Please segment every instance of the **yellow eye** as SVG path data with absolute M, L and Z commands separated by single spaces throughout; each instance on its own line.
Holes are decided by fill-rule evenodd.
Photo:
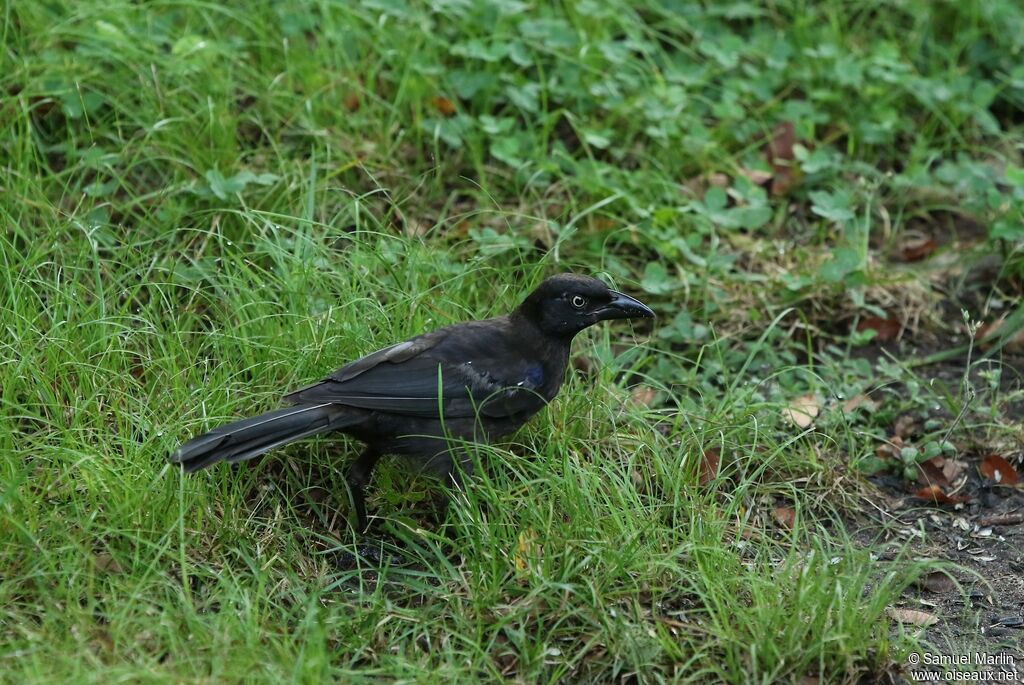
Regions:
M 587 300 L 585 297 L 578 295 L 574 295 L 571 299 L 571 304 L 574 308 L 578 309 L 582 309 L 587 305 Z

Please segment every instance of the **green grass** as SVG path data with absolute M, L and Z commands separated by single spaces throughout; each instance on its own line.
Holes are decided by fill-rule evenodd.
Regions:
M 385 2 L 281 2 L 244 8 L 189 2 L 90 1 L 4 4 L 0 163 L 0 672 L 8 682 L 314 682 L 390 678 L 406 681 L 640 682 L 858 682 L 898 667 L 915 639 L 894 630 L 884 612 L 919 570 L 907 557 L 879 562 L 844 533 L 840 515 L 858 507 L 859 473 L 896 415 L 937 406 L 956 416 L 967 398 L 965 387 L 920 382 L 906 360 L 866 362 L 858 320 L 897 313 L 928 350 L 959 345 L 965 332 L 940 310 L 966 308 L 978 319 L 1014 310 L 1024 276 L 1023 69 L 1024 12 L 1011 0 L 969 4 L 938 2 L 609 3 Z M 358 546 L 349 524 L 343 465 L 357 447 L 338 437 L 291 446 L 235 472 L 223 467 L 185 478 L 164 463 L 174 446 L 207 427 L 275 405 L 281 394 L 365 353 L 435 326 L 505 312 L 547 274 L 570 269 L 596 274 L 652 303 L 660 317 L 654 329 L 617 324 L 581 335 L 574 350 L 591 371 L 574 370 L 559 398 L 508 443 L 476 451 L 485 467 L 450 511 L 454 540 L 439 535 L 430 515 L 437 486 L 386 464 L 376 476 L 370 504 L 388 534 L 384 565 L 346 568 L 336 560 Z M 1005 408 L 1020 396 L 996 378 L 978 397 L 952 440 L 1002 440 L 1021 431 Z M 924 266 L 890 261 L 907 236 L 946 223 L 981 227 L 970 244 L 944 247 Z M 763 149 L 781 121 L 795 124 L 795 185 L 779 194 L 748 180 L 752 170 L 773 171 Z M 799 431 L 780 417 L 793 397 L 818 394 L 826 407 L 814 427 Z M 877 411 L 836 412 L 837 399 L 870 391 L 885 400 Z M 796 509 L 792 530 L 771 523 L 777 504 Z M 712 449 L 721 454 L 720 470 L 708 483 L 701 465 Z M 997 276 L 976 284 L 971 265 L 994 263 Z M 657 390 L 650 406 L 629 399 L 635 385 Z M 920 442 L 939 444 L 947 427 L 934 425 Z

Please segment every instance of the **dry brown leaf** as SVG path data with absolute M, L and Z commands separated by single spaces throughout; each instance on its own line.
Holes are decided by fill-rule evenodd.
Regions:
M 938 504 L 958 504 L 968 501 L 969 497 L 961 495 L 948 495 L 940 485 L 931 485 L 920 489 L 914 493 L 914 497 L 932 502 Z
M 796 512 L 792 507 L 784 506 L 776 506 L 772 512 L 772 516 L 777 525 L 788 530 L 792 529 L 795 523 Z
M 841 409 L 845 413 L 851 413 L 858 408 L 863 407 L 869 412 L 873 412 L 878 409 L 880 403 L 863 394 L 858 394 L 844 402 Z
M 407 237 L 423 237 L 431 230 L 432 225 L 426 222 L 411 218 L 406 218 L 404 222 L 404 232 Z
M 589 215 L 587 223 L 588 228 L 598 232 L 605 232 L 617 229 L 623 222 L 618 219 L 610 217 Z
M 926 486 L 932 485 L 949 486 L 950 482 L 945 475 L 940 465 L 936 463 L 936 459 L 942 458 L 940 457 L 927 460 L 919 463 L 918 482 Z
M 706 180 L 710 187 L 727 188 L 730 186 L 730 179 L 726 174 L 719 172 L 714 172 L 707 175 Z
M 345 110 L 351 113 L 358 111 L 361 105 L 361 102 L 358 94 L 354 92 L 350 92 L 345 95 L 343 99 L 343 103 Z
M 638 490 L 642 490 L 644 485 L 644 476 L 639 470 L 633 469 L 630 474 L 631 481 Z
M 780 122 L 774 130 L 773 135 L 766 149 L 766 156 L 773 169 L 773 177 L 770 191 L 773 196 L 786 195 L 795 186 L 798 179 L 798 170 L 795 164 L 795 157 L 794 148 L 796 141 L 794 124 L 790 122 Z
M 698 175 L 685 180 L 680 185 L 681 190 L 685 191 L 686 195 L 698 198 L 703 198 L 705 194 L 710 187 L 728 188 L 730 184 L 730 180 L 728 176 L 720 172 L 713 172 Z
M 635 387 L 631 392 L 630 397 L 630 401 L 634 404 L 645 407 L 651 407 L 657 396 L 657 390 L 651 387 L 641 385 Z
M 886 442 L 878 446 L 875 451 L 876 455 L 880 458 L 896 458 L 899 454 L 904 444 L 902 438 L 898 436 L 893 436 Z
M 700 467 L 699 484 L 704 487 L 717 477 L 720 464 L 720 451 L 716 448 L 711 448 L 703 451 Z
M 927 627 L 933 625 L 938 622 L 938 618 L 933 614 L 924 611 L 906 608 L 888 607 L 885 612 L 894 620 L 900 623 L 913 625 L 921 627 Z
M 917 423 L 915 418 L 907 413 L 898 417 L 894 425 L 894 434 L 899 437 L 905 440 L 914 435 L 917 431 Z
M 95 555 L 94 560 L 97 570 L 111 574 L 119 574 L 123 572 L 123 568 L 116 559 L 114 559 L 108 552 L 102 552 Z
M 434 107 L 442 116 L 449 117 L 456 115 L 456 104 L 451 100 L 442 96 L 436 96 L 430 101 Z
M 967 463 L 961 460 L 941 457 L 935 457 L 936 463 L 941 466 L 943 474 L 950 483 L 955 483 L 963 474 L 966 471 Z
M 902 330 L 902 325 L 898 319 L 894 318 L 883 318 L 876 316 L 871 316 L 861 319 L 858 323 L 856 329 L 859 333 L 869 330 L 874 330 L 876 334 L 873 341 L 882 342 L 888 342 L 897 338 Z
M 899 255 L 903 262 L 916 262 L 931 256 L 939 246 L 936 242 L 930 238 L 915 238 L 904 241 L 900 246 Z
M 821 404 L 817 397 L 811 393 L 797 398 L 791 401 L 788 407 L 782 411 L 783 418 L 799 428 L 804 429 L 810 426 L 815 418 L 819 415 L 821 408 Z
M 765 184 L 773 178 L 774 174 L 768 171 L 757 169 L 753 169 L 741 167 L 737 170 L 739 175 L 745 177 L 754 184 L 760 186 Z
M 990 454 L 983 458 L 979 466 L 979 470 L 984 477 L 998 484 L 1013 486 L 1019 484 L 1019 477 L 1015 468 L 1006 459 L 999 455 L 995 454 Z

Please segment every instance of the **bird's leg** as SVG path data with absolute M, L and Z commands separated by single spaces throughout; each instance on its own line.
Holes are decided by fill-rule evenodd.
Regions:
M 368 522 L 366 512 L 364 488 L 369 482 L 374 468 L 380 457 L 379 453 L 371 447 L 368 447 L 350 467 L 347 474 L 347 482 L 350 490 L 352 501 L 356 514 L 359 534 L 365 532 L 368 527 Z

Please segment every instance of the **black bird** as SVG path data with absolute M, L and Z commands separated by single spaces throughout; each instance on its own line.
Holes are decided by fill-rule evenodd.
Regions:
M 484 442 L 512 433 L 555 397 L 564 381 L 572 338 L 583 329 L 603 320 L 655 316 L 641 301 L 610 289 L 599 279 L 567 273 L 548 278 L 509 315 L 451 325 L 382 349 L 342 367 L 321 381 L 284 396 L 291 406 L 222 426 L 181 445 L 168 459 L 192 473 L 220 461 L 235 463 L 254 458 L 271 449 L 312 435 L 333 431 L 345 432 L 367 444 L 365 450 L 346 475 L 361 531 L 366 529 L 364 489 L 380 456 L 396 454 L 460 486 L 458 463 L 464 472 L 472 465 L 457 450 L 458 440 Z

